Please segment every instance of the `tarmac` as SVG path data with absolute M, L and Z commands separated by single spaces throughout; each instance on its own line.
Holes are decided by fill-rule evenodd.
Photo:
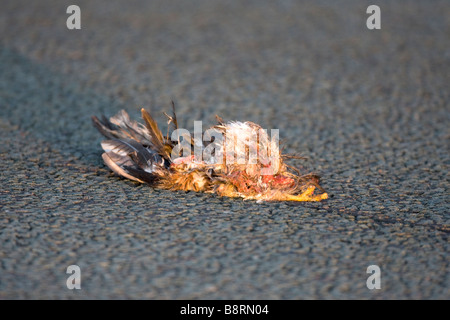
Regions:
M 367 1 L 76 1 L 81 10 L 81 30 L 69 30 L 66 25 L 68 1 L 2 1 L 0 19 L 0 299 L 440 299 L 449 300 L 449 191 L 450 5 L 448 1 L 376 1 L 381 10 L 381 29 L 367 29 Z M 141 106 L 149 109 L 160 123 L 166 121 L 162 111 L 171 112 L 171 100 L 175 100 L 180 126 L 192 131 L 195 120 L 214 125 L 216 113 L 226 120 L 253 121 L 268 129 L 278 129 L 288 152 L 297 152 L 309 159 L 294 164 L 321 175 L 321 184 L 331 197 L 319 203 L 257 202 L 199 193 L 162 191 L 114 176 L 101 160 L 100 135 L 92 125 L 90 116 L 111 115 L 124 108 L 137 120 Z M 81 270 L 81 289 L 69 289 L 67 267 L 76 264 Z M 380 289 L 368 289 L 368 266 L 380 267 Z

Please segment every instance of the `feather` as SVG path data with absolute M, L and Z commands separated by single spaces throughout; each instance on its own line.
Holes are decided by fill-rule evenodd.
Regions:
M 148 131 L 146 127 L 140 124 L 135 121 L 130 119 L 128 114 L 125 110 L 121 110 L 118 114 L 110 118 L 111 122 L 120 128 L 121 136 L 122 138 L 126 138 L 135 140 L 143 145 L 151 145 L 151 136 Z
M 148 183 L 149 184 L 153 184 L 157 183 L 160 179 L 160 175 L 153 174 L 143 170 L 137 169 L 133 167 L 125 167 L 124 169 L 128 172 L 136 179 L 142 182 Z
M 136 167 L 150 173 L 158 169 L 158 166 L 163 168 L 168 166 L 162 158 L 155 152 L 146 148 L 137 142 L 133 140 L 122 140 L 114 139 L 112 140 L 108 140 L 102 141 L 101 145 L 105 152 L 114 154 L 120 157 L 126 157 L 132 161 Z M 131 167 L 129 161 L 126 166 Z
M 144 181 L 137 178 L 129 174 L 114 161 L 112 160 L 111 156 L 112 155 L 108 153 L 104 153 L 103 152 L 102 157 L 106 165 L 114 172 L 119 175 L 129 179 L 143 183 Z
M 142 117 L 145 121 L 145 125 L 149 132 L 151 140 L 153 146 L 160 155 L 167 159 L 170 159 L 170 150 L 172 149 L 169 144 L 167 144 L 156 122 L 146 110 L 143 108 L 141 109 Z
M 172 102 L 172 116 L 168 115 L 165 111 L 164 113 L 168 119 L 168 125 L 172 124 L 174 126 L 174 130 L 178 129 L 178 124 L 175 111 L 175 105 L 173 101 Z M 169 132 L 169 128 L 168 126 L 168 130 Z M 169 136 L 167 133 L 167 137 Z
M 216 115 L 215 116 L 217 121 L 219 125 L 224 125 L 224 121 L 220 116 Z
M 105 152 L 111 152 L 121 156 L 127 156 L 132 153 L 136 151 L 135 149 L 124 142 L 120 140 L 116 139 L 113 139 L 109 140 L 105 140 L 101 142 L 101 146 Z
M 97 118 L 96 116 L 92 116 L 91 118 L 94 125 L 98 130 L 101 134 L 110 139 L 118 137 L 116 132 L 112 127 L 108 120 L 107 120 L 104 116 L 102 121 Z

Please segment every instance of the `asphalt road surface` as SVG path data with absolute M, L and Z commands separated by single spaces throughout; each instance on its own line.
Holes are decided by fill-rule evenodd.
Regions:
M 381 10 L 381 29 L 367 29 L 366 1 L 235 1 L 76 1 L 81 10 L 81 29 L 68 30 L 66 8 L 75 1 L 2 1 L 0 14 L 0 299 L 449 299 L 449 193 L 450 3 L 446 1 L 376 1 Z M 141 107 L 147 107 L 161 123 L 172 99 L 176 102 L 180 125 L 192 131 L 194 120 L 202 120 L 205 126 L 213 124 L 216 113 L 227 120 L 251 120 L 268 129 L 278 129 L 288 152 L 297 152 L 309 159 L 295 164 L 322 175 L 322 185 L 332 197 L 320 203 L 259 203 L 192 192 L 160 191 L 114 176 L 101 160 L 100 135 L 91 124 L 91 115 L 112 115 L 124 107 L 137 119 Z M 81 290 L 67 288 L 66 284 L 70 264 L 81 267 Z M 380 289 L 368 289 L 369 265 L 380 266 Z

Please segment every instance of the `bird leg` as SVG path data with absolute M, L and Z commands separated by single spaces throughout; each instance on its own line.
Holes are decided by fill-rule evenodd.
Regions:
M 302 193 L 298 195 L 291 195 L 287 194 L 283 200 L 294 201 L 300 201 L 298 202 L 307 201 L 320 201 L 328 198 L 328 194 L 327 193 L 323 193 L 319 195 L 313 195 L 315 188 L 314 186 L 310 186 Z

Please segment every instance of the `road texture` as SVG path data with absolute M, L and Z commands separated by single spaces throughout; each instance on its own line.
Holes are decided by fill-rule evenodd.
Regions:
M 2 1 L 0 16 L 0 299 L 449 299 L 449 161 L 450 5 L 448 1 L 304 1 L 75 1 L 81 10 L 81 30 L 68 30 L 66 9 L 73 1 Z M 309 159 L 295 164 L 322 175 L 322 184 L 332 197 L 320 203 L 261 203 L 192 192 L 172 192 L 153 189 L 112 175 L 101 159 L 100 136 L 90 122 L 91 115 L 113 115 L 123 107 L 138 119 L 140 107 L 147 107 L 161 123 L 172 99 L 176 102 L 180 126 L 192 130 L 195 119 L 213 125 L 216 113 L 228 120 L 251 120 L 268 129 L 278 129 L 288 152 L 298 152 Z M 368 30 L 366 9 L 371 3 L 381 7 L 381 30 Z M 69 290 L 66 285 L 68 265 L 78 265 L 81 270 L 81 290 Z M 368 265 L 380 266 L 382 288 L 370 290 L 366 285 Z

